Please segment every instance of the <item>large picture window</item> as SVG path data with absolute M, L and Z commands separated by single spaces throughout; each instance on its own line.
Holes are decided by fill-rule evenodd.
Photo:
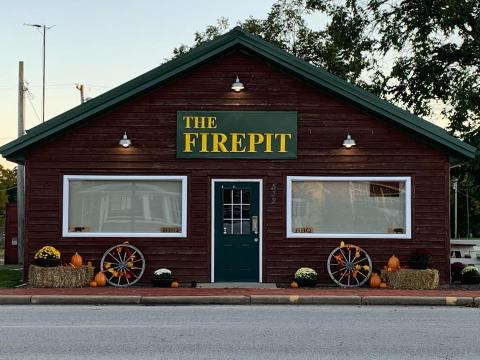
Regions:
M 186 212 L 187 203 L 186 198 L 187 180 L 185 176 L 97 176 L 65 175 L 64 180 L 63 236 L 89 236 L 108 237 L 112 236 L 133 237 L 186 237 Z
M 411 186 L 410 177 L 287 177 L 287 237 L 358 238 L 411 238 Z

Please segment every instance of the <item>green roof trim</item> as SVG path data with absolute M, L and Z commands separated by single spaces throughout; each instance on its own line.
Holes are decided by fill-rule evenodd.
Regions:
M 63 133 L 76 126 L 120 104 L 184 73 L 234 48 L 244 48 L 271 62 L 297 77 L 339 96 L 363 108 L 376 114 L 382 118 L 437 144 L 453 157 L 465 158 L 475 158 L 476 148 L 456 138 L 443 129 L 368 92 L 320 68 L 316 67 L 257 37 L 238 27 L 227 33 L 213 40 L 199 46 L 180 56 L 101 95 L 89 101 L 63 113 L 31 129 L 23 136 L 0 147 L 0 153 L 9 160 L 23 163 L 26 154 L 30 149 L 39 144 Z

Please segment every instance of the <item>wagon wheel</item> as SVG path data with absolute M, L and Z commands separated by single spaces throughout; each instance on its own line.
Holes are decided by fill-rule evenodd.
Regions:
M 371 259 L 366 251 L 355 245 L 349 244 L 343 245 L 343 242 L 342 245 L 333 250 L 330 254 L 327 261 L 327 266 L 328 272 L 332 280 L 338 285 L 342 287 L 359 287 L 366 283 L 372 272 L 372 264 Z
M 141 251 L 134 246 L 127 243 L 114 245 L 103 254 L 100 265 L 100 271 L 104 272 L 107 278 L 107 282 L 111 285 L 117 287 L 127 287 L 132 285 L 139 281 L 145 270 L 145 259 Z

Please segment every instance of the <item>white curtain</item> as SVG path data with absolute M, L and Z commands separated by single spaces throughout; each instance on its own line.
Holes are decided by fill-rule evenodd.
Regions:
M 405 233 L 405 184 L 401 182 L 341 181 L 292 181 L 292 232 L 304 232 L 308 228 L 312 233 L 353 234 L 369 234 Z
M 151 180 L 71 180 L 69 194 L 69 225 L 70 231 L 96 232 L 117 232 L 121 233 L 130 232 L 138 233 L 181 232 L 182 204 L 182 181 Z

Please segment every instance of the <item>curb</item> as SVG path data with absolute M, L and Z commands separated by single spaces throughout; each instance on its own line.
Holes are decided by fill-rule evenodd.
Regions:
M 429 306 L 470 306 L 474 305 L 474 299 L 471 297 L 426 297 L 404 296 L 364 296 L 362 299 L 362 305 L 406 305 Z
M 140 303 L 144 305 L 214 305 L 212 304 L 221 305 L 250 305 L 250 298 L 247 296 L 145 296 L 141 298 Z
M 427 297 L 405 296 L 360 296 L 354 295 L 350 296 L 304 295 L 229 295 L 201 296 L 196 295 L 190 296 L 126 296 L 88 295 L 0 295 L 0 305 L 143 305 L 147 306 L 164 305 L 282 305 L 379 305 L 416 306 L 480 306 L 480 297 L 457 297 L 449 296 Z
M 307 305 L 361 305 L 361 296 L 310 296 L 288 295 L 279 295 L 275 296 L 267 295 L 250 295 L 251 304 L 278 305 L 292 304 Z
M 32 295 L 30 304 L 35 305 L 125 305 L 140 304 L 141 296 L 95 296 L 55 295 Z
M 0 305 L 27 305 L 31 303 L 31 296 L 27 295 L 2 295 L 4 296 L 0 296 Z

